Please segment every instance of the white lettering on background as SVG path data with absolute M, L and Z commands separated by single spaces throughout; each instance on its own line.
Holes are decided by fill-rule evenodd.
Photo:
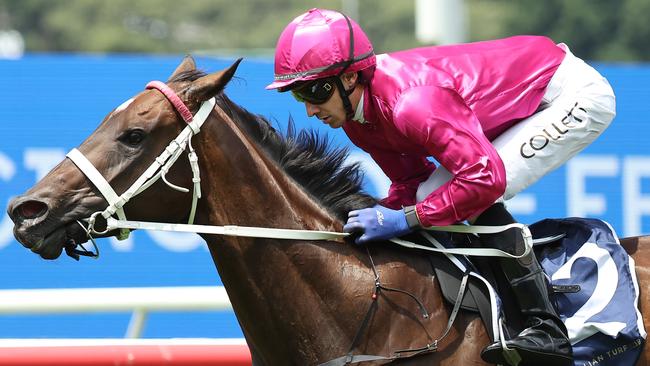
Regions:
M 644 216 L 650 216 L 650 186 L 646 185 L 644 190 L 641 183 L 643 179 L 650 180 L 650 157 L 630 156 L 624 158 L 623 165 L 624 169 L 622 193 L 623 205 L 623 218 L 624 232 L 626 236 L 634 236 L 643 234 L 642 222 Z
M 533 215 L 537 209 L 537 200 L 535 194 L 525 193 L 521 193 L 506 202 L 507 207 L 510 212 L 516 217 L 518 215 Z
M 40 181 L 51 170 L 65 158 L 65 153 L 63 149 L 57 148 L 26 148 L 24 155 L 24 165 L 27 170 L 33 170 L 36 174 L 36 182 Z
M 586 181 L 587 177 L 611 177 L 616 178 L 619 173 L 619 162 L 615 156 L 612 155 L 582 156 L 575 157 L 566 164 L 567 212 L 567 216 L 586 217 L 597 217 L 604 214 L 607 210 L 607 205 L 605 197 L 601 194 L 587 193 L 586 186 Z
M 13 224 L 6 213 L 2 209 L 2 218 L 0 221 L 0 249 L 1 249 L 13 242 Z M 0 181 L 8 182 L 13 178 L 16 172 L 16 167 L 12 160 L 0 151 Z M 7 197 L 6 203 L 8 204 L 11 197 Z
M 201 246 L 204 242 L 202 238 L 199 235 L 191 233 L 182 233 L 155 231 L 148 231 L 147 234 L 159 245 L 166 250 L 174 252 L 189 252 Z

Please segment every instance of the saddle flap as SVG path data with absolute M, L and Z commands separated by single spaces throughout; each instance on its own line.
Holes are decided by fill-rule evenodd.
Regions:
M 494 324 L 492 304 L 490 296 L 490 292 L 486 284 L 476 277 L 470 276 L 468 280 L 467 289 L 463 296 L 460 308 L 470 311 L 479 313 L 485 324 L 490 337 L 494 340 L 495 336 L 492 325 Z M 447 258 L 441 255 L 432 255 L 430 258 L 444 298 L 448 302 L 453 305 L 456 303 L 459 289 L 464 273 Z

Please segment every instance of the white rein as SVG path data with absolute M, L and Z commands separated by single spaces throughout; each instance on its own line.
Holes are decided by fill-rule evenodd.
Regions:
M 198 199 L 201 198 L 200 177 L 198 158 L 191 144 L 191 138 L 198 133 L 211 112 L 216 109 L 221 112 L 214 97 L 202 103 L 198 112 L 193 117 L 187 107 L 169 87 L 161 82 L 154 81 L 148 84 L 147 88 L 155 88 L 162 92 L 186 121 L 187 125 L 143 173 L 122 195 L 118 196 L 109 183 L 88 159 L 76 147 L 66 155 L 92 182 L 108 202 L 106 209 L 94 213 L 85 220 L 89 226 L 85 229 L 92 240 L 92 235 L 102 235 L 119 228 L 118 240 L 128 239 L 130 231 L 137 229 L 199 233 L 231 236 L 279 239 L 326 240 L 341 241 L 349 233 L 308 230 L 284 229 L 235 226 L 213 226 L 193 224 Z M 187 147 L 189 151 L 189 160 L 193 176 L 193 195 L 188 224 L 180 224 L 134 221 L 128 221 L 122 207 L 131 199 L 148 188 L 160 178 L 170 187 L 176 190 L 188 193 L 189 189 L 172 184 L 165 178 L 166 174 Z M 435 247 L 426 246 L 396 238 L 389 240 L 394 243 L 405 247 L 449 254 L 519 258 L 527 255 L 532 249 L 532 237 L 526 225 L 517 223 L 503 226 L 474 226 L 458 225 L 431 227 L 425 229 L 429 230 L 461 233 L 484 234 L 501 232 L 513 228 L 520 228 L 527 248 L 522 255 L 514 255 L 497 249 L 487 248 L 446 248 L 430 235 L 424 235 Z M 95 229 L 96 219 L 100 214 L 106 221 L 106 229 L 100 232 Z M 117 214 L 117 220 L 112 216 Z M 226 117 L 225 113 L 219 113 Z

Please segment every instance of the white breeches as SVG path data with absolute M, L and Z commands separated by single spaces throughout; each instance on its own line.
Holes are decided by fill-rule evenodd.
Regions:
M 566 162 L 596 139 L 608 126 L 615 116 L 615 97 L 612 89 L 607 80 L 582 60 L 574 56 L 565 44 L 559 46 L 566 50 L 567 54 L 549 83 L 541 104 L 536 113 L 514 125 L 492 141 L 505 166 L 507 183 L 503 199 L 508 200 Z M 452 175 L 440 165 L 428 179 L 420 184 L 416 197 L 418 203 L 436 189 L 451 179 Z

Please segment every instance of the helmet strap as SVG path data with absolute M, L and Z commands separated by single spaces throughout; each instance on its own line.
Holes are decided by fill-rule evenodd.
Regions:
M 350 119 L 354 116 L 355 112 L 352 107 L 351 100 L 350 102 L 349 95 L 353 92 L 355 88 L 353 86 L 350 90 L 346 90 L 344 87 L 340 77 L 337 77 L 335 81 L 338 90 L 344 106 L 346 114 L 346 119 Z

